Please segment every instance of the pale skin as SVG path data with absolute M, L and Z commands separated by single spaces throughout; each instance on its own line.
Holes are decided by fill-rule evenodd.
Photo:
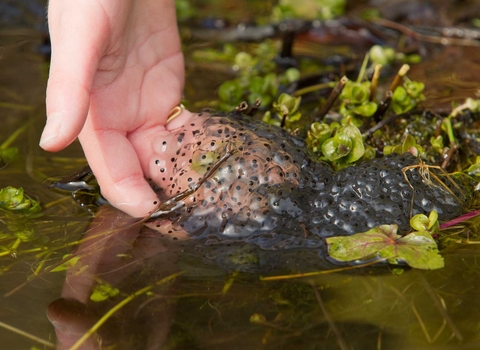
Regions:
M 176 21 L 174 0 L 49 0 L 48 18 L 52 47 L 52 56 L 47 91 L 47 123 L 39 145 L 47 151 L 55 152 L 65 148 L 78 137 L 81 143 L 89 164 L 98 180 L 104 196 L 115 207 L 135 217 L 146 216 L 156 208 L 157 196 L 144 178 L 149 177 L 154 140 L 169 135 L 170 131 L 182 126 L 193 114 L 185 110 L 168 124 L 167 119 L 171 110 L 180 103 L 184 80 L 184 64 Z

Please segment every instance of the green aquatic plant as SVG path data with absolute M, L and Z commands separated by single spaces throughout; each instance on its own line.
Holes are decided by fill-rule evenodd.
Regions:
M 345 85 L 340 95 L 341 104 L 339 108 L 339 112 L 344 118 L 344 122 L 348 118 L 354 125 L 359 126 L 363 124 L 363 118 L 372 117 L 375 113 L 377 111 L 378 105 L 370 99 L 371 89 L 371 81 L 358 82 L 348 81 Z
M 14 160 L 18 155 L 19 151 L 16 146 L 12 146 L 13 142 L 17 140 L 17 138 L 32 124 L 33 120 L 32 119 L 13 132 L 0 146 L 0 167 L 2 167 Z
M 363 138 L 359 129 L 353 125 L 341 125 L 337 123 L 330 124 L 315 122 L 310 127 L 306 140 L 308 148 L 320 157 L 320 159 L 327 161 L 337 169 L 352 165 L 364 156 L 367 148 L 364 144 Z M 368 158 L 371 158 L 371 149 L 369 147 Z
M 424 87 L 424 83 L 414 81 L 406 80 L 402 86 L 398 86 L 393 93 L 391 107 L 395 114 L 401 114 L 409 111 L 416 107 L 420 101 L 425 100 L 425 96 L 423 94 Z
M 261 120 L 269 124 L 274 125 L 285 127 L 287 130 L 291 130 L 291 127 L 293 123 L 297 122 L 301 119 L 302 115 L 299 109 L 301 97 L 294 97 L 285 93 L 283 93 L 278 97 L 277 101 L 273 102 L 272 110 L 266 112 Z
M 321 148 L 324 142 L 331 137 L 333 130 L 332 126 L 326 123 L 315 122 L 310 125 L 310 130 L 308 131 L 306 140 L 308 148 L 315 153 L 321 154 L 322 148 Z
M 89 299 L 95 302 L 99 302 L 104 301 L 110 298 L 112 298 L 118 295 L 120 291 L 116 288 L 114 287 L 110 284 L 103 282 L 101 282 L 97 284 L 92 288 L 92 292 Z
M 272 9 L 272 21 L 278 21 L 296 18 L 308 20 L 327 20 L 339 16 L 345 12 L 346 0 L 280 0 L 278 4 Z
M 384 149 L 384 154 L 386 155 L 394 153 L 402 154 L 403 153 L 410 153 L 415 156 L 420 156 L 423 152 L 423 148 L 418 144 L 416 140 L 412 135 L 408 134 L 404 139 L 402 143 L 398 145 L 393 145 L 385 146 Z
M 327 238 L 327 242 L 330 256 L 339 261 L 351 261 L 376 257 L 380 259 L 385 259 L 391 264 L 395 265 L 404 262 L 413 268 L 424 269 L 438 269 L 444 267 L 444 262 L 443 258 L 439 253 L 438 247 L 436 242 L 432 235 L 438 232 L 438 214 L 433 210 L 428 217 L 422 214 L 415 215 L 410 221 L 413 231 L 405 236 L 397 235 L 398 225 L 382 225 L 365 232 L 355 234 L 351 236 L 332 237 Z
M 222 51 L 207 49 L 195 52 L 194 56 L 197 60 L 222 61 L 228 62 L 231 66 L 236 75 L 235 79 L 228 80 L 221 84 L 218 90 L 218 95 L 219 99 L 214 105 L 222 111 L 231 111 L 243 101 L 247 101 L 250 105 L 254 104 L 256 100 L 260 100 L 262 108 L 266 109 L 270 108 L 272 104 L 278 97 L 278 92 L 281 85 L 289 84 L 299 79 L 300 74 L 297 68 L 289 68 L 279 74 L 276 70 L 275 58 L 277 55 L 277 48 L 274 42 L 269 39 L 253 48 L 251 52 L 239 51 L 233 46 L 229 44 L 224 45 Z
M 394 48 L 386 46 L 379 45 L 375 45 L 370 48 L 369 53 L 370 59 L 373 64 L 391 65 L 397 61 L 413 64 L 422 62 L 422 57 L 417 54 L 405 54 L 400 52 L 396 52 Z
M 18 213 L 28 215 L 33 215 L 39 213 L 41 209 L 40 203 L 24 193 L 24 189 L 20 187 L 19 189 L 9 186 L 0 190 L 0 209 L 3 210 L 14 213 Z
M 365 148 L 362 136 L 358 128 L 353 125 L 345 125 L 337 129 L 334 136 L 326 140 L 321 146 L 323 155 L 325 159 L 331 162 L 339 169 L 351 165 L 361 158 L 365 152 Z

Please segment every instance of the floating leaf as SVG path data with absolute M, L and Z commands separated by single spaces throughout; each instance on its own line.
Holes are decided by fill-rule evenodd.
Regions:
M 25 194 L 23 188 L 16 188 L 9 186 L 0 190 L 0 209 L 17 212 L 32 214 L 40 212 L 41 208 L 39 202 L 31 198 Z
M 89 299 L 96 302 L 100 302 L 105 300 L 111 297 L 114 297 L 119 294 L 119 290 L 111 285 L 107 283 L 99 283 L 93 287 L 92 293 Z
M 334 237 L 327 238 L 327 243 L 329 246 L 329 253 L 332 258 L 341 261 L 350 261 L 367 258 L 376 255 L 382 258 L 388 259 L 390 263 L 395 264 L 401 261 L 405 261 L 411 267 L 422 269 L 436 269 L 444 267 L 444 259 L 439 253 L 437 245 L 430 233 L 426 231 L 419 231 L 403 236 L 397 234 L 398 225 L 382 225 L 366 232 L 355 234 L 350 236 Z

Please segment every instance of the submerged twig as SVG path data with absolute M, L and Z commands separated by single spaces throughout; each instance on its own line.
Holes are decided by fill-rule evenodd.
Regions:
M 321 296 L 316 285 L 312 282 L 310 282 L 314 292 L 317 301 L 321 310 L 331 329 L 334 333 L 336 337 L 338 345 L 339 346 L 341 350 L 349 350 L 350 348 L 346 343 L 341 331 L 338 328 L 335 323 L 333 319 L 326 308 L 321 298 Z
M 12 326 L 0 321 L 0 327 L 1 327 L 8 330 L 20 335 L 37 342 L 47 347 L 51 348 L 55 348 L 55 344 L 31 334 Z
M 421 281 L 430 297 L 433 301 L 435 305 L 453 333 L 454 333 L 458 341 L 463 341 L 463 336 L 450 317 L 447 312 L 445 305 L 442 305 L 441 301 L 438 296 L 432 289 L 432 288 L 423 275 L 420 275 Z
M 359 268 L 370 266 L 388 260 L 383 258 L 379 258 L 365 263 L 353 266 L 350 266 L 334 269 L 317 271 L 304 273 L 292 274 L 288 275 L 270 276 L 266 277 L 260 276 L 260 281 L 274 281 L 300 278 L 311 277 L 320 275 L 346 271 Z

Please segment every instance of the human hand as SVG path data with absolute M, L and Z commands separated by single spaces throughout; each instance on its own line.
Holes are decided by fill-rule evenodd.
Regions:
M 145 179 L 152 150 L 151 140 L 182 124 L 189 114 L 185 112 L 166 126 L 168 115 L 173 107 L 179 104 L 183 88 L 184 66 L 176 20 L 174 0 L 88 0 L 78 1 L 50 0 L 48 12 L 49 25 L 52 47 L 52 55 L 47 92 L 47 122 L 40 144 L 46 151 L 58 151 L 69 145 L 78 136 L 90 166 L 98 180 L 104 196 L 111 204 L 133 216 L 144 216 L 153 210 L 157 197 Z

